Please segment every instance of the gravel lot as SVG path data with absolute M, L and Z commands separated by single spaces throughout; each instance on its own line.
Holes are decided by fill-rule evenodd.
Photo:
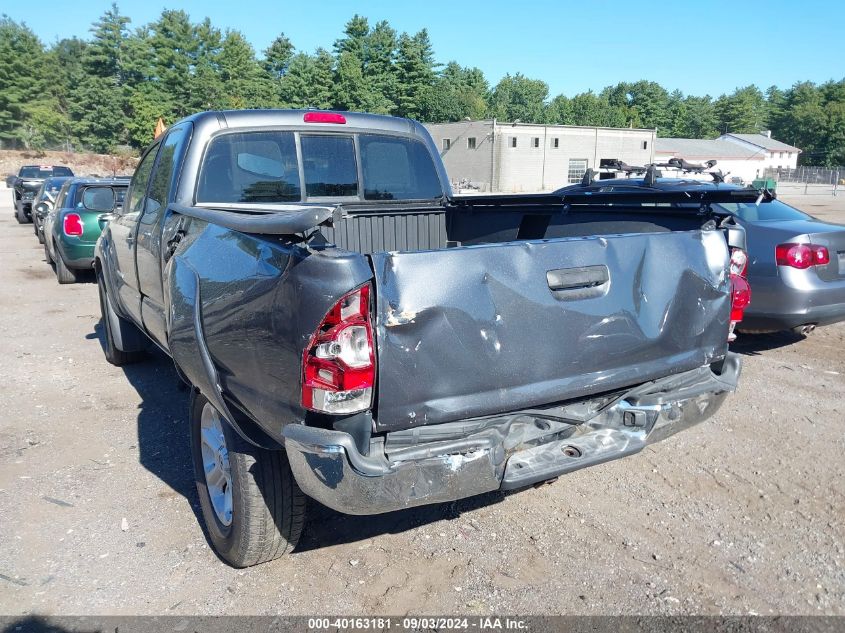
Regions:
M 740 390 L 714 419 L 630 458 L 571 474 L 550 485 L 513 494 L 491 494 L 466 501 L 372 517 L 346 517 L 313 503 L 301 547 L 286 559 L 245 570 L 228 568 L 211 551 L 198 522 L 198 504 L 191 477 L 186 426 L 187 396 L 165 356 L 119 370 L 103 360 L 96 285 L 58 286 L 29 225 L 16 225 L 5 194 L 0 211 L 0 360 L 0 401 L 4 415 L 0 430 L 0 614 L 478 614 L 510 612 L 524 614 L 845 614 L 845 324 L 822 328 L 805 341 L 782 335 L 741 338 L 736 347 L 746 358 Z M 845 222 L 845 199 L 814 197 L 798 201 L 807 211 Z

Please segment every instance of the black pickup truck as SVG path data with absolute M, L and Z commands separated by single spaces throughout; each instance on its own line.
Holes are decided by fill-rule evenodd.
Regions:
M 17 176 L 11 180 L 14 212 L 15 217 L 19 223 L 24 224 L 32 221 L 32 208 L 35 203 L 35 198 L 45 180 L 52 177 L 70 177 L 74 175 L 71 169 L 65 166 L 35 165 L 25 165 L 20 168 Z
M 121 211 L 106 224 L 95 254 L 108 361 L 118 365 L 137 360 L 150 341 L 166 352 L 194 393 L 189 415 L 194 469 L 204 516 L 216 551 L 234 566 L 247 566 L 276 558 L 294 547 L 304 524 L 305 494 L 343 513 L 372 514 L 462 498 L 494 490 L 519 488 L 630 454 L 714 414 L 737 383 L 741 361 L 727 349 L 732 326 L 741 316 L 739 281 L 745 236 L 729 215 L 716 212 L 710 202 L 769 199 L 758 191 L 712 188 L 657 190 L 647 180 L 611 188 L 587 181 L 552 195 L 454 197 L 430 135 L 415 121 L 372 115 L 315 111 L 204 112 L 178 122 L 143 154 Z

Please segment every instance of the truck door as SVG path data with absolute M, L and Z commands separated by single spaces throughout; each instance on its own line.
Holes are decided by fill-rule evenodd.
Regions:
M 189 140 L 192 128 L 192 123 L 184 123 L 170 129 L 162 142 L 157 161 L 153 170 L 143 209 L 137 224 L 136 250 L 136 261 L 138 281 L 141 298 L 141 317 L 146 330 L 162 347 L 167 348 L 162 281 L 162 226 L 167 206 L 173 199 L 175 192 L 183 154 Z
M 114 281 L 121 305 L 137 323 L 141 323 L 140 304 L 140 292 L 138 287 L 134 248 L 138 218 L 141 213 L 152 170 L 161 143 L 155 143 L 143 156 L 132 179 L 123 207 L 107 225 L 108 230 L 111 236 L 112 254 L 115 259 L 116 278 Z

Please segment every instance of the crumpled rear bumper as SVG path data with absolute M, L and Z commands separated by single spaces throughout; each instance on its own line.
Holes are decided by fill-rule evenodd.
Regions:
M 646 446 L 707 419 L 718 410 L 729 392 L 735 390 L 741 367 L 739 356 L 729 353 L 718 374 L 708 366 L 641 385 L 620 396 L 586 421 L 555 421 L 528 411 L 501 416 L 508 435 L 483 433 L 463 439 L 459 444 L 433 443 L 407 459 L 388 459 L 382 451 L 371 451 L 372 455 L 361 455 L 349 433 L 291 424 L 284 428 L 285 443 L 289 461 L 296 480 L 303 492 L 325 505 L 341 512 L 360 515 L 375 514 L 427 504 L 451 501 L 499 489 L 515 489 L 554 478 L 569 472 L 634 454 Z M 526 435 L 526 426 L 534 432 Z

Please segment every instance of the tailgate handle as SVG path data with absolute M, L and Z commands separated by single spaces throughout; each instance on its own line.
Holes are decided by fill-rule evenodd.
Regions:
M 569 299 L 581 299 L 600 295 L 604 293 L 609 277 L 608 266 L 602 265 L 589 266 L 552 270 L 546 273 L 549 288 L 560 298 Z

